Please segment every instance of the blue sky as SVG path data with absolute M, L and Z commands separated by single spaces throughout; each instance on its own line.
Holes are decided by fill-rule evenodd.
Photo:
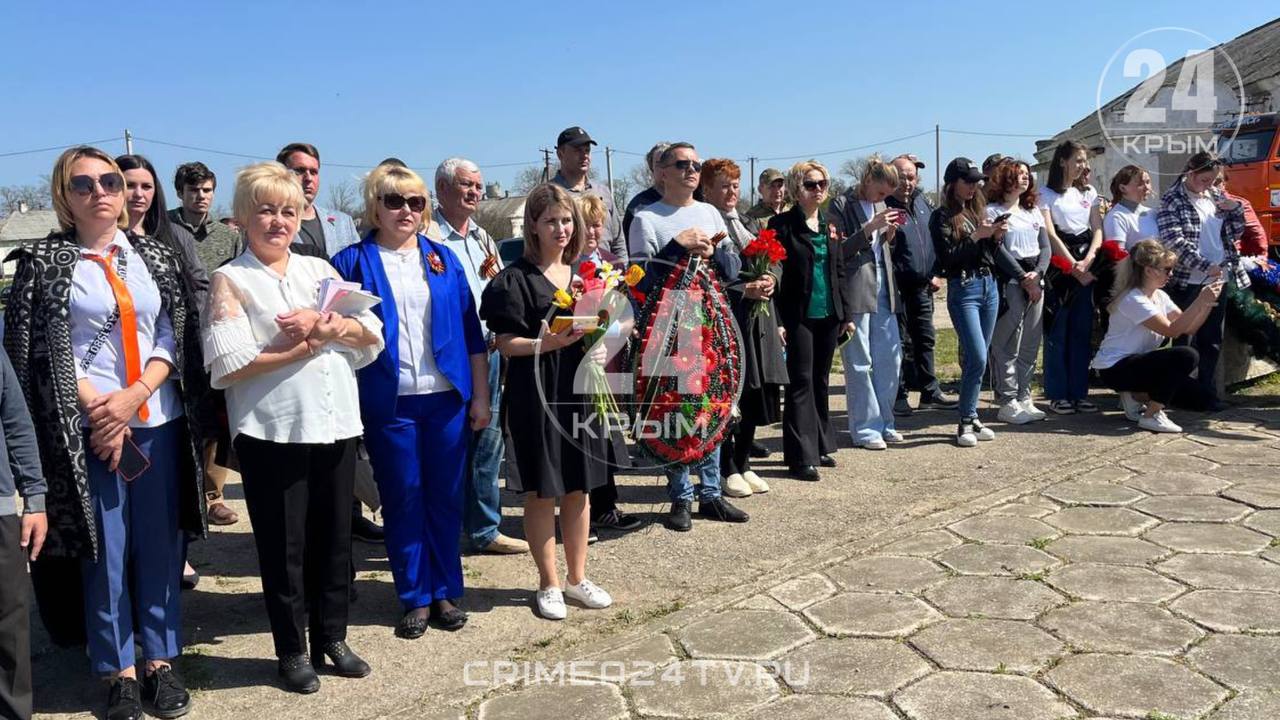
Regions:
M 498 164 L 536 164 L 563 127 L 581 124 L 599 141 L 624 151 L 642 152 L 657 139 L 693 141 L 703 157 L 796 156 L 853 147 L 941 127 L 982 132 L 1054 133 L 1093 110 L 1098 80 L 1109 57 L 1131 37 L 1153 27 L 1178 24 L 1224 41 L 1276 17 L 1275 3 L 1254 1 L 1217 5 L 1201 2 L 1127 3 L 891 3 L 811 2 L 797 8 L 778 2 L 387 2 L 309 2 L 103 3 L 61 0 L 41 3 L 5 3 L 0 25 L 0 185 L 34 182 L 51 167 L 57 151 L 2 157 L 9 152 L 109 138 L 103 149 L 122 153 L 124 127 L 139 137 L 134 148 L 154 160 L 166 185 L 177 163 L 198 158 L 212 167 L 222 180 L 218 204 L 229 204 L 233 172 L 251 160 L 155 144 L 151 139 L 271 158 L 284 143 L 304 139 L 320 147 L 325 165 L 322 181 L 361 174 L 336 163 L 369 166 L 392 154 L 427 172 L 448 155 L 465 155 L 484 165 L 486 178 L 508 184 L 519 169 Z M 960 153 L 979 160 L 994 150 L 1030 157 L 1035 139 L 942 133 L 942 162 Z M 930 164 L 925 176 L 933 183 L 933 135 L 876 148 L 892 153 L 914 151 Z M 615 174 L 626 172 L 639 158 L 615 155 Z M 820 157 L 832 167 L 860 152 Z

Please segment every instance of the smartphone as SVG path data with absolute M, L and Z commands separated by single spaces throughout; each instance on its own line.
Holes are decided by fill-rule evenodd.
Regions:
M 149 468 L 150 464 L 149 458 L 138 448 L 131 438 L 125 438 L 117 467 L 117 471 L 125 481 L 131 481 L 138 477 Z
M 1011 218 L 1011 213 L 1004 213 L 991 220 L 992 224 L 997 224 L 1006 221 Z

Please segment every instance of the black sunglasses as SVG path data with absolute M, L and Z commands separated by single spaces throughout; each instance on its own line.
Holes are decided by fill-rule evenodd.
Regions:
M 668 166 L 673 167 L 683 172 L 691 170 L 695 173 L 700 173 L 703 164 L 698 161 L 692 160 L 677 160 L 670 163 Z
M 382 195 L 381 200 L 384 207 L 389 210 L 398 210 L 402 208 L 407 204 L 411 211 L 420 213 L 424 211 L 427 205 L 427 198 L 423 196 L 412 196 L 406 197 L 397 193 Z
M 804 189 L 810 191 L 817 191 L 826 190 L 828 186 L 828 180 L 804 180 L 802 183 Z
M 70 178 L 68 184 L 69 188 L 78 195 L 85 196 L 92 195 L 95 185 L 100 186 L 105 193 L 114 195 L 123 191 L 125 183 L 123 177 L 118 173 L 110 172 L 96 178 L 88 175 L 78 175 Z

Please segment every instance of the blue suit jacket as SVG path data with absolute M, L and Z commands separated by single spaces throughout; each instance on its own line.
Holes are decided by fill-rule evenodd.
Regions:
M 431 296 L 431 319 L 432 351 L 439 370 L 454 386 L 465 401 L 469 401 L 472 389 L 470 355 L 486 353 L 486 347 L 473 296 L 460 261 L 448 248 L 419 234 L 418 239 Z M 391 420 L 394 414 L 398 392 L 398 335 L 399 325 L 398 310 L 372 232 L 361 241 L 338 252 L 331 261 L 343 278 L 360 284 L 363 289 L 384 300 L 372 309 L 382 322 L 385 348 L 373 363 L 359 370 L 358 381 L 362 418 L 366 424 L 379 425 Z M 445 269 L 441 274 L 430 271 L 428 252 L 434 252 L 443 262 Z

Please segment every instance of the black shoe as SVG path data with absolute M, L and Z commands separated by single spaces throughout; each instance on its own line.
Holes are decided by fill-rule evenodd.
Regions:
M 368 543 L 375 544 L 384 543 L 385 535 L 383 528 L 362 515 L 352 517 L 351 536 L 353 540 L 357 540 Z
M 751 458 L 760 459 L 767 458 L 771 453 L 769 449 L 761 443 L 756 441 L 751 444 L 749 451 L 749 455 Z
M 105 715 L 105 720 L 140 720 L 144 717 L 141 702 L 141 687 L 138 681 L 133 678 L 120 677 L 112 680 L 109 687 L 108 702 Z
M 599 541 L 599 536 L 597 530 L 593 527 L 589 527 L 587 539 L 587 545 L 593 545 Z
M 409 611 L 404 615 L 395 628 L 395 635 L 403 639 L 416 640 L 424 635 L 428 627 L 429 621 L 429 616 L 422 616 L 418 615 L 413 611 Z
M 819 464 L 823 467 L 836 467 L 837 464 L 835 459 L 829 454 L 822 454 L 819 459 Z
M 722 497 L 712 499 L 699 502 L 698 512 L 699 516 L 711 520 L 734 523 L 746 523 L 749 519 L 749 514 L 735 507 Z
M 673 502 L 667 519 L 667 524 L 670 529 L 681 532 L 686 532 L 692 530 L 691 506 L 691 502 L 686 500 L 678 500 Z
M 940 391 L 936 391 L 931 393 L 922 393 L 918 405 L 922 408 L 927 406 L 938 409 L 953 409 L 958 407 L 958 399 L 946 396 Z
M 456 631 L 465 626 L 468 620 L 468 615 L 463 611 L 456 607 L 451 607 L 450 609 L 442 611 L 438 609 L 438 604 L 433 604 L 430 613 L 430 619 L 435 626 L 443 630 L 452 631 Z
M 788 471 L 789 475 L 799 480 L 812 482 L 820 480 L 820 475 L 818 470 L 815 466 L 809 465 L 797 466 L 790 467 Z
M 896 398 L 892 411 L 894 416 L 901 417 L 910 416 L 913 412 L 913 410 L 906 395 L 903 395 Z
M 362 678 L 368 676 L 371 672 L 370 666 L 351 650 L 344 641 L 334 641 L 318 645 L 312 645 L 312 656 L 321 667 L 325 667 L 326 659 L 331 662 L 337 675 L 349 678 Z
M 309 694 L 317 692 L 320 687 L 320 681 L 311 662 L 305 653 L 297 653 L 283 657 L 278 660 L 278 673 L 288 690 L 302 694 Z
M 142 685 L 143 696 L 151 706 L 150 713 L 154 717 L 166 719 L 178 718 L 188 713 L 190 709 L 190 695 L 179 678 L 170 666 L 161 666 L 144 679 Z
M 644 523 L 636 516 L 627 514 L 617 509 L 613 509 L 603 514 L 598 518 L 592 521 L 592 525 L 601 528 L 608 528 L 623 531 L 630 531 L 640 528 Z

